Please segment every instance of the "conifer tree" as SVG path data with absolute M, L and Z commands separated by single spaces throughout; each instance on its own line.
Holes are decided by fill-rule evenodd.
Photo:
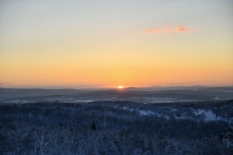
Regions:
M 96 126 L 94 122 L 93 121 L 91 128 L 91 129 L 95 131 L 96 130 Z

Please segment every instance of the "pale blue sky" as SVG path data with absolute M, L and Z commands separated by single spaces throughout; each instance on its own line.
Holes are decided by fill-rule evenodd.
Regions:
M 218 35 L 225 31 L 229 31 L 233 24 L 232 18 L 233 10 L 232 12 L 233 2 L 230 0 L 197 0 L 193 1 L 181 0 L 171 0 L 161 1 L 149 0 L 145 1 L 139 0 L 135 1 L 126 1 L 122 0 L 118 1 L 108 0 L 94 1 L 73 1 L 69 0 L 65 1 L 47 0 L 32 1 L 26 0 L 3 0 L 0 2 L 1 6 L 0 12 L 1 26 L 1 42 L 6 42 L 11 41 L 15 42 L 25 40 L 26 44 L 29 39 L 34 39 L 40 41 L 40 39 L 44 41 L 55 41 L 60 38 L 64 39 L 85 33 L 84 35 L 107 32 L 115 34 L 119 31 L 127 33 L 140 31 L 148 28 L 176 24 L 182 24 L 188 27 L 193 27 L 199 31 L 217 33 Z

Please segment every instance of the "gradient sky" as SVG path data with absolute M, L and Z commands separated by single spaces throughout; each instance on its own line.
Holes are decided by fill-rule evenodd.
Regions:
M 166 0 L 162 1 L 156 0 L 92 0 L 88 1 L 80 0 L 0 0 L 0 87 L 70 87 L 74 88 L 83 87 L 115 87 L 119 85 L 128 86 L 173 86 L 177 85 L 188 86 L 193 85 L 216 86 L 233 86 L 233 1 L 229 0 Z

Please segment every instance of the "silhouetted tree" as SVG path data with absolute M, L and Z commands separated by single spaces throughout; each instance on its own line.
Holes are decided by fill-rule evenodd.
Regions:
M 91 129 L 95 131 L 96 130 L 96 126 L 94 122 L 93 121 L 91 128 Z

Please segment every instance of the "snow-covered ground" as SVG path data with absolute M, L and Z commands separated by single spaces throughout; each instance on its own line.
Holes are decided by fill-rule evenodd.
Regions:
M 164 108 L 152 109 L 153 110 L 143 108 L 137 109 L 136 107 L 122 106 L 124 107 L 118 106 L 114 106 L 114 108 L 121 109 L 125 111 L 131 112 L 135 112 L 142 116 L 153 116 L 162 117 L 168 120 L 172 118 L 179 119 L 187 119 L 201 121 L 224 121 L 228 122 L 230 118 L 226 118 L 223 116 L 216 116 L 216 114 L 210 109 L 196 109 L 187 107 L 184 109 L 179 109 L 171 107 Z M 82 97 L 64 96 L 60 96 L 56 97 L 47 97 L 42 101 L 49 102 L 74 103 L 87 103 L 95 101 L 95 100 L 90 99 L 86 99 Z M 146 97 L 148 98 L 143 98 L 146 102 L 144 103 L 163 103 L 184 102 L 190 102 L 194 100 L 182 100 L 174 98 L 168 98 L 150 97 Z M 18 103 L 22 104 L 29 103 L 33 103 L 38 102 L 34 100 L 20 99 L 12 99 L 4 102 L 9 103 Z M 112 101 L 111 99 L 107 99 L 104 101 Z M 114 99 L 118 99 L 115 96 Z M 136 99 L 138 98 L 133 98 Z
M 33 100 L 18 99 L 8 100 L 3 102 L 8 103 L 17 103 L 22 104 L 29 103 L 44 102 L 53 102 L 68 103 L 86 103 L 93 102 L 96 100 L 84 99 L 79 99 L 62 97 L 60 98 L 48 98 L 41 101 Z
M 167 103 L 182 102 L 190 102 L 197 101 L 199 100 L 187 99 L 182 99 L 174 98 L 160 97 L 147 97 L 146 96 L 145 101 L 147 101 L 147 103 Z
M 207 121 L 213 121 L 220 120 L 225 121 L 225 119 L 221 117 L 216 117 L 216 113 L 215 115 L 211 110 L 198 109 L 197 111 L 193 111 L 193 112 L 195 115 L 196 116 L 203 116 L 206 122 Z
M 183 111 L 180 112 L 180 116 L 177 116 L 179 110 L 175 109 L 170 109 L 169 111 L 165 111 L 161 110 L 161 109 L 157 111 L 147 110 L 141 110 L 125 106 L 123 107 L 115 106 L 114 108 L 125 110 L 131 112 L 136 112 L 140 115 L 144 116 L 153 115 L 158 117 L 162 117 L 167 119 L 168 121 L 172 116 L 176 119 L 183 119 L 198 120 L 202 120 L 207 122 L 210 121 L 224 121 L 228 122 L 229 121 L 225 118 L 218 116 L 217 118 L 213 111 L 209 110 L 199 109 L 192 109 L 190 113 L 188 114 L 187 114 Z
M 76 103 L 81 103 L 86 102 L 84 103 L 92 102 L 95 100 L 83 99 L 79 99 L 68 97 L 62 97 L 60 98 L 50 98 L 46 99 L 46 101 L 50 101 L 55 102 L 55 101 L 63 103 L 71 103 L 69 102 Z
M 29 100 L 24 100 L 17 99 L 13 100 L 5 101 L 7 103 L 17 103 L 21 104 L 30 103 L 35 103 L 35 101 Z

